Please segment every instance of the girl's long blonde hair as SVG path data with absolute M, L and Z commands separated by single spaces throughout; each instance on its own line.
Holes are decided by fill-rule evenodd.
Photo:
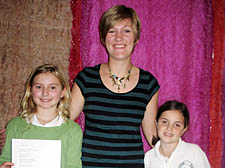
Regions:
M 37 108 L 35 103 L 33 100 L 31 92 L 32 87 L 34 78 L 38 75 L 42 73 L 50 73 L 52 74 L 59 80 L 63 90 L 64 90 L 64 97 L 60 99 L 60 100 L 57 107 L 57 113 L 62 116 L 64 120 L 66 120 L 70 117 L 69 106 L 69 105 L 71 101 L 71 95 L 70 88 L 68 82 L 65 77 L 65 75 L 62 70 L 58 67 L 54 65 L 50 64 L 45 64 L 38 67 L 33 71 L 31 73 L 26 83 L 25 87 L 25 91 L 21 104 L 21 108 L 22 110 L 20 114 L 21 117 L 26 119 L 31 120 L 31 118 L 36 111 L 36 107 Z

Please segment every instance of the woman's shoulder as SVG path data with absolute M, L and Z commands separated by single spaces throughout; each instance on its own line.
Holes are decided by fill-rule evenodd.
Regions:
M 151 92 L 154 94 L 160 87 L 160 86 L 157 79 L 156 78 L 152 73 L 143 69 L 139 68 L 140 70 L 139 84 L 140 83 L 145 85 L 144 87 L 148 89 L 150 91 L 152 91 L 152 89 L 155 91 Z
M 154 74 L 149 71 L 143 69 L 139 67 L 140 71 L 140 74 L 142 78 L 143 76 L 156 79 L 157 78 L 153 75 Z
M 98 71 L 100 68 L 101 64 L 98 64 L 94 66 L 88 66 L 83 68 L 81 71 L 82 72 L 96 71 Z
M 102 64 L 100 64 L 93 66 L 89 67 L 85 67 L 80 71 L 75 79 L 78 78 L 84 78 L 82 79 L 91 78 L 95 78 L 96 75 L 98 77 L 99 76 L 99 72 L 100 66 Z

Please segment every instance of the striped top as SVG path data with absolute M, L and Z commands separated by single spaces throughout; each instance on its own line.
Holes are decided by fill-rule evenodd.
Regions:
M 140 130 L 140 126 L 145 113 L 146 106 L 152 97 L 157 91 L 159 88 L 158 82 L 154 76 L 148 72 L 140 69 L 139 81 L 135 88 L 126 93 L 115 93 L 111 91 L 102 83 L 99 72 L 100 68 L 100 64 L 93 67 L 88 67 L 83 69 L 78 75 L 75 80 L 80 88 L 85 100 L 84 109 L 83 109 L 85 116 L 85 129 L 82 147 L 82 162 L 83 168 L 100 168 L 102 167 L 107 168 L 115 167 L 113 168 L 127 167 L 132 168 L 136 167 L 140 168 L 144 167 L 144 155 L 142 139 Z

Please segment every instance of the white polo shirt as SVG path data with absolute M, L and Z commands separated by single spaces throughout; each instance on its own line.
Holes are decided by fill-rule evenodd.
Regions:
M 170 158 L 167 158 L 160 153 L 159 150 L 160 145 L 160 141 L 158 141 L 154 148 L 145 153 L 145 157 L 144 160 L 145 164 L 145 168 L 211 168 L 211 167 L 208 160 L 206 155 L 198 145 L 184 142 L 183 140 L 179 139 L 179 142 L 176 148 L 171 155 Z

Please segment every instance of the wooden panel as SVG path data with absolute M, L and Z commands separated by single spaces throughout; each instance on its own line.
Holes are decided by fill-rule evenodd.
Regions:
M 0 113 L 0 128 L 4 127 L 8 120 L 17 115 L 19 111 L 21 98 L 22 98 L 24 90 L 24 85 L 31 70 L 44 63 L 53 63 L 63 68 L 68 78 L 68 62 L 70 46 L 71 36 L 72 17 L 69 0 L 15 0 L 0 0 L 0 32 L 1 36 L 0 41 Z

